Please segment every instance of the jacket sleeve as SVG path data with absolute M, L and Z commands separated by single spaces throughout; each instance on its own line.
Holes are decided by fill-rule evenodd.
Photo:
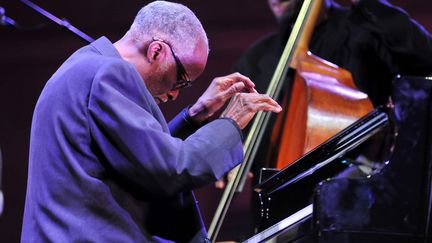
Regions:
M 201 124 L 198 124 L 192 120 L 188 113 L 189 109 L 189 107 L 183 109 L 180 113 L 171 120 L 168 125 L 171 135 L 178 138 L 185 139 L 192 134 L 198 129 L 201 127 Z
M 101 163 L 110 171 L 127 183 L 131 187 L 141 192 L 155 196 L 168 196 L 183 191 L 191 190 L 214 181 L 222 176 L 242 160 L 242 145 L 239 132 L 233 124 L 223 119 L 218 119 L 202 127 L 184 140 L 171 136 L 165 128 L 166 124 L 163 118 L 156 119 L 156 113 L 160 112 L 135 69 L 121 61 L 106 65 L 100 69 L 94 79 L 89 99 L 89 114 L 90 132 L 96 148 L 100 153 Z
M 352 10 L 351 15 L 352 21 L 359 24 L 363 27 L 368 29 L 383 41 L 384 45 L 388 48 L 392 56 L 398 66 L 398 73 L 405 75 L 428 75 L 432 73 L 432 42 L 432 38 L 431 34 L 409 16 L 405 11 L 400 8 L 393 6 L 385 0 L 361 0 Z

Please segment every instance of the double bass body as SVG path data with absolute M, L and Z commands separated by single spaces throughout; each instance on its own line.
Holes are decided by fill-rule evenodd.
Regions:
M 274 128 L 280 131 L 273 134 L 280 136 L 277 140 L 280 143 L 273 147 L 278 148 L 275 167 L 281 169 L 285 167 L 354 122 L 373 109 L 372 105 L 367 95 L 356 88 L 351 75 L 348 71 L 317 57 L 306 51 L 302 51 L 297 56 L 298 60 L 289 107 L 286 113 L 280 116 L 286 116 L 278 119 L 285 122 Z

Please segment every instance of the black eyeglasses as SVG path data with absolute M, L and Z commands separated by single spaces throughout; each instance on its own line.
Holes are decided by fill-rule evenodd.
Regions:
M 168 45 L 169 46 L 176 64 L 177 74 L 177 81 L 173 86 L 171 90 L 178 90 L 192 86 L 192 82 L 189 78 L 184 66 L 181 62 L 180 60 L 174 52 L 172 46 L 167 42 L 161 39 L 153 37 L 153 41 L 159 41 L 164 43 Z

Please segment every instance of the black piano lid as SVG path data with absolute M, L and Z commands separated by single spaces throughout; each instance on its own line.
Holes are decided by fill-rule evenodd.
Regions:
M 269 195 L 312 174 L 319 169 L 327 165 L 336 159 L 342 156 L 353 149 L 383 128 L 388 125 L 389 119 L 387 115 L 388 108 L 383 107 L 379 107 L 364 116 L 360 119 L 338 133 L 322 144 L 310 151 L 294 162 L 266 180 L 254 188 L 258 193 Z

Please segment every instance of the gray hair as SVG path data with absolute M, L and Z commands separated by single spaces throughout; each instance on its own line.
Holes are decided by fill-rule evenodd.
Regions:
M 138 13 L 130 29 L 130 32 L 133 38 L 137 41 L 144 41 L 146 36 L 148 36 L 161 39 L 170 43 L 171 47 L 175 49 L 174 52 L 179 53 L 180 51 L 183 53 L 192 53 L 199 41 L 204 41 L 208 49 L 208 39 L 201 23 L 192 11 L 184 5 L 165 1 L 155 1 L 143 7 Z

